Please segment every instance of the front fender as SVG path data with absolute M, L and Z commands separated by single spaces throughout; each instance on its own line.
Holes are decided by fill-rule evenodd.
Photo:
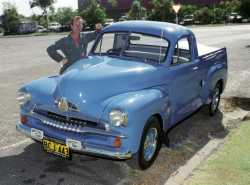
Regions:
M 112 97 L 109 101 L 109 105 L 105 109 L 102 115 L 102 121 L 109 123 L 109 113 L 114 109 L 118 109 L 123 111 L 128 114 L 128 127 L 113 127 L 111 128 L 118 131 L 128 136 L 124 144 L 134 153 L 138 151 L 142 134 L 142 132 L 147 121 L 151 116 L 157 114 L 161 116 L 163 123 L 164 128 L 165 122 L 169 116 L 168 115 L 168 95 L 159 89 L 146 89 L 144 90 L 126 93 Z
M 48 104 L 48 105 L 52 103 L 53 106 L 53 93 L 55 90 L 57 83 L 57 76 L 52 76 L 50 77 L 45 77 L 35 80 L 34 80 L 29 83 L 22 86 L 18 91 L 22 91 L 30 93 L 32 96 L 32 98 L 30 104 L 31 105 L 38 104 L 36 105 L 43 104 Z

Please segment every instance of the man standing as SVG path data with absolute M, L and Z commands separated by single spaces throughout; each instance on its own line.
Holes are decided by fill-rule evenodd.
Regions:
M 72 20 L 70 25 L 72 30 L 70 34 L 68 36 L 61 39 L 57 41 L 52 45 L 47 48 L 48 55 L 53 59 L 58 62 L 62 62 L 62 66 L 60 70 L 60 74 L 61 74 L 72 64 L 80 59 L 85 57 L 87 53 L 87 47 L 90 42 L 96 39 L 98 32 L 100 32 L 103 26 L 99 23 L 95 25 L 95 27 L 96 31 L 90 32 L 81 32 L 83 27 L 84 20 L 79 16 L 75 16 Z

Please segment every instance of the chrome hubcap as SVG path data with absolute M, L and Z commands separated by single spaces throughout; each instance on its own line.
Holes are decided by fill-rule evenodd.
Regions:
M 147 161 L 151 160 L 156 150 L 157 144 L 158 133 L 156 128 L 150 128 L 146 136 L 146 138 L 144 144 L 144 149 L 143 151 L 144 159 Z
M 217 108 L 219 103 L 219 98 L 220 100 L 219 95 L 220 97 L 220 92 L 218 88 L 217 89 L 216 87 L 215 92 L 212 99 L 212 109 L 214 112 Z

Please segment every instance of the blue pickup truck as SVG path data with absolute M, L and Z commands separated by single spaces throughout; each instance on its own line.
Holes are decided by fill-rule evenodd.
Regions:
M 217 112 L 221 94 L 226 86 L 227 76 L 227 54 L 225 48 L 217 49 L 197 45 L 194 34 L 188 29 L 182 26 L 168 23 L 147 21 L 126 21 L 113 24 L 105 28 L 99 35 L 87 57 L 75 63 L 66 70 L 62 75 L 45 77 L 31 82 L 19 89 L 17 98 L 20 105 L 20 121 L 16 126 L 17 130 L 42 143 L 41 145 L 46 152 L 69 158 L 75 153 L 85 154 L 121 160 L 127 160 L 132 166 L 145 169 L 152 165 L 158 154 L 162 143 L 167 141 L 167 131 L 172 127 L 189 115 L 193 113 L 202 106 L 208 107 L 208 114 L 213 115 Z

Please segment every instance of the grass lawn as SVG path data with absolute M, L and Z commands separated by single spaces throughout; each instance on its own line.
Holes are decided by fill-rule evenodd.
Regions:
M 188 185 L 250 185 L 250 121 L 246 121 L 248 122 L 243 122 L 240 128 L 233 130 L 230 134 L 224 146 L 208 158 L 208 160 L 203 163 L 198 169 L 194 171 L 192 176 L 183 184 Z

